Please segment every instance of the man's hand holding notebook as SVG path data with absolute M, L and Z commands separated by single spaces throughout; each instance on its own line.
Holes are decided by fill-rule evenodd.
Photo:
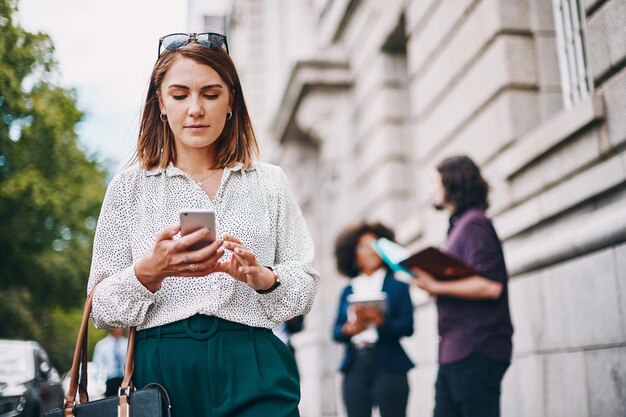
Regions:
M 386 264 L 395 272 L 402 271 L 411 274 L 410 268 L 415 267 L 419 268 L 430 274 L 438 280 L 452 280 L 464 278 L 474 275 L 481 275 L 474 268 L 447 254 L 433 247 L 429 247 L 416 253 L 412 254 L 405 248 L 392 241 L 384 238 L 380 238 L 372 243 L 373 247 Z

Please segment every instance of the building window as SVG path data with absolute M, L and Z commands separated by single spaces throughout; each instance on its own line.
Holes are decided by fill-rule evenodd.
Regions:
M 553 4 L 558 56 L 561 76 L 561 84 L 565 107 L 570 107 L 588 95 L 592 91 L 593 85 L 588 63 L 585 44 L 585 18 L 584 9 L 581 4 L 581 0 L 553 0 Z

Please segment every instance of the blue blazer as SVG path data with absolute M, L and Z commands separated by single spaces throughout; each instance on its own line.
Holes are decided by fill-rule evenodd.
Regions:
M 374 347 L 380 367 L 391 373 L 405 373 L 414 366 L 400 344 L 399 338 L 413 334 L 413 306 L 410 298 L 408 285 L 395 279 L 392 273 L 388 272 L 383 281 L 382 291 L 387 293 L 387 304 L 383 325 L 377 328 L 378 332 L 378 339 Z M 347 312 L 349 304 L 347 298 L 352 292 L 352 285 L 347 285 L 344 289 L 340 300 L 337 317 L 335 323 L 333 335 L 334 340 L 347 345 L 344 358 L 340 368 L 341 372 L 346 372 L 350 367 L 356 354 L 356 348 L 350 342 L 351 338 L 343 335 L 341 329 L 347 320 Z

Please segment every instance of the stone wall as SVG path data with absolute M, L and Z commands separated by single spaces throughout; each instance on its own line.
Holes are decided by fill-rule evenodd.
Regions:
M 322 285 L 313 311 L 306 320 L 306 330 L 295 338 L 303 385 L 302 416 L 343 416 L 337 369 L 342 349 L 329 339 L 339 293 L 346 282 L 336 272 L 333 256 L 334 237 L 344 226 L 363 218 L 380 220 L 396 228 L 400 242 L 412 247 L 443 243 L 447 219 L 428 206 L 428 181 L 434 165 L 446 156 L 465 152 L 477 161 L 493 187 L 490 214 L 503 242 L 510 273 L 510 300 L 515 329 L 513 362 L 503 383 L 503 416 L 595 416 L 620 417 L 626 415 L 626 61 L 626 0 L 584 0 L 587 55 L 594 86 L 591 94 L 569 108 L 563 105 L 552 5 L 548 0 L 336 0 L 328 1 L 236 0 L 232 14 L 233 57 L 241 70 L 254 123 L 261 128 L 266 159 L 284 166 L 297 194 L 315 240 Z M 402 343 L 418 366 L 410 373 L 411 393 L 408 415 L 426 416 L 432 413 L 437 343 L 435 306 L 421 291 L 414 290 L 416 334 Z

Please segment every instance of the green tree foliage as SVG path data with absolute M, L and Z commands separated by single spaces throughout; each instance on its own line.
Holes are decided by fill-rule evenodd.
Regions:
M 94 229 L 105 189 L 106 173 L 95 161 L 87 157 L 77 144 L 76 126 L 82 117 L 72 91 L 59 87 L 51 81 L 54 74 L 53 45 L 47 34 L 29 33 L 14 22 L 18 3 L 14 0 L 0 0 L 0 338 L 22 338 L 39 340 L 50 352 L 60 369 L 68 369 L 67 355 L 59 350 L 66 349 L 66 339 L 71 340 L 70 349 L 78 326 L 67 326 L 67 321 L 76 321 L 76 311 L 82 306 L 89 269 Z M 67 320 L 62 318 L 63 311 L 67 311 Z
M 82 318 L 83 313 L 82 308 L 78 308 L 70 310 L 60 307 L 56 307 L 50 311 L 49 316 L 53 325 L 46 328 L 47 334 L 43 335 L 45 340 L 49 340 L 50 342 L 46 349 L 51 358 L 55 358 L 55 363 L 68 364 L 63 370 L 69 370 L 72 360 L 76 341 L 76 337 Z M 89 359 L 93 354 L 95 344 L 108 333 L 104 330 L 97 329 L 90 323 L 88 331 L 88 345 Z

